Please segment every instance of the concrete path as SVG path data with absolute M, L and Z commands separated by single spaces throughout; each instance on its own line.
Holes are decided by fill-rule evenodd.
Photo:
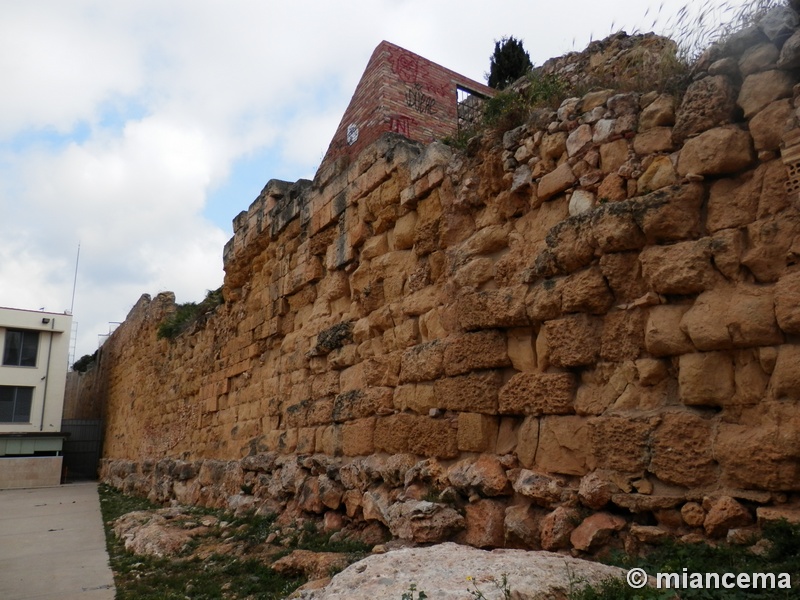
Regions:
M 0 600 L 50 599 L 69 600 L 114 600 L 115 589 L 106 548 L 97 485 L 92 482 L 71 484 L 49 488 L 10 490 L 0 490 Z

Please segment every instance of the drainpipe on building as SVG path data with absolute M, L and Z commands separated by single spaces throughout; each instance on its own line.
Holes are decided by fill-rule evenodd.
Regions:
M 46 366 L 45 381 L 43 389 L 43 394 L 41 415 L 40 422 L 40 432 L 43 432 L 43 427 L 45 415 L 47 392 L 49 380 L 51 359 L 55 322 L 55 318 L 51 318 L 51 330 L 49 338 L 48 350 L 48 354 Z

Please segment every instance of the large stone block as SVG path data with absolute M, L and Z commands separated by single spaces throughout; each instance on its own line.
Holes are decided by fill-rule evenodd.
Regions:
M 504 414 L 521 414 L 532 415 L 555 414 L 568 414 L 574 412 L 573 404 L 576 384 L 574 376 L 570 373 L 537 373 L 526 372 L 517 374 L 499 391 L 499 413 Z
M 591 364 L 595 362 L 600 350 L 602 319 L 583 314 L 576 314 L 545 322 L 543 328 L 547 342 L 550 364 L 559 367 L 571 367 Z
M 458 450 L 464 452 L 494 452 L 498 435 L 498 417 L 476 413 L 467 413 L 463 412 L 458 414 L 458 431 L 457 438 Z
M 490 330 L 473 333 L 468 333 L 447 339 L 444 352 L 444 366 L 445 374 L 449 376 L 459 375 L 480 369 L 485 369 L 510 366 L 507 350 L 506 337 L 500 330 Z
M 737 101 L 744 112 L 744 116 L 748 119 L 765 108 L 771 103 L 782 98 L 791 98 L 793 86 L 795 81 L 789 72 L 778 70 L 771 70 L 753 74 L 746 77 L 742 84 Z
M 650 308 L 645 327 L 645 335 L 644 344 L 648 352 L 656 356 L 666 356 L 684 354 L 695 350 L 691 340 L 681 328 L 681 322 L 685 314 L 689 309 L 690 305 L 661 305 Z
M 534 466 L 538 469 L 550 473 L 570 475 L 584 475 L 595 467 L 590 436 L 590 428 L 587 418 L 567 415 L 565 416 L 550 416 L 539 419 L 538 447 L 536 452 Z
M 611 416 L 594 418 L 589 421 L 588 428 L 594 462 L 597 467 L 632 473 L 643 471 L 647 467 L 650 454 L 650 442 L 653 431 L 657 423 L 657 419 L 636 419 L 623 417 Z
M 632 310 L 615 310 L 609 313 L 604 317 L 600 353 L 600 357 L 605 360 L 616 362 L 637 359 L 644 345 L 644 336 L 645 314 L 642 310 L 634 309 Z
M 770 389 L 773 396 L 777 398 L 796 400 L 800 400 L 800 345 L 792 344 L 787 344 L 779 347 L 777 357 L 770 384 Z
M 401 358 L 400 371 L 400 382 L 414 382 L 438 379 L 444 372 L 444 358 L 445 344 L 439 340 L 434 340 L 429 342 L 418 344 L 404 351 Z
M 462 412 L 472 412 L 486 414 L 497 414 L 498 392 L 502 384 L 502 374 L 498 371 L 477 371 L 464 375 L 440 379 L 434 382 L 434 389 L 435 401 L 438 408 Z
M 620 303 L 627 303 L 637 299 L 644 295 L 647 290 L 641 272 L 641 266 L 637 252 L 621 252 L 602 255 L 599 262 L 601 271 L 614 295 L 616 301 Z
M 551 172 L 543 176 L 538 183 L 537 195 L 542 200 L 547 200 L 556 195 L 566 190 L 577 183 L 577 178 L 573 172 L 569 164 L 565 162 Z
M 543 321 L 556 318 L 560 316 L 562 312 L 562 300 L 561 287 L 562 279 L 545 279 L 531 287 L 526 299 L 527 312 L 532 322 Z
M 679 359 L 679 391 L 681 401 L 687 405 L 712 406 L 725 406 L 732 403 L 735 391 L 734 371 L 733 362 L 729 354 L 721 352 L 707 352 L 701 353 L 684 354 Z
M 649 194 L 640 199 L 632 202 L 632 208 L 638 222 L 649 244 L 684 240 L 697 237 L 701 231 L 700 216 L 705 194 L 703 185 L 698 183 L 690 183 L 681 185 L 670 185 Z
M 584 312 L 592 314 L 604 314 L 609 309 L 613 302 L 613 297 L 599 267 L 594 266 L 570 275 L 564 281 L 561 289 L 562 297 L 562 308 L 564 312 Z
M 702 132 L 717 126 L 734 120 L 736 108 L 736 92 L 730 80 L 726 76 L 718 75 L 703 78 L 691 84 L 684 95 L 681 105 L 677 111 L 675 125 L 673 131 L 673 139 L 678 145 L 692 135 Z
M 711 184 L 707 211 L 707 228 L 712 232 L 734 227 L 740 227 L 753 222 L 756 218 L 759 198 L 763 181 L 764 171 L 760 168 L 747 172 L 735 178 L 722 178 L 715 181 Z
M 778 324 L 783 331 L 790 334 L 800 334 L 800 271 L 796 271 L 782 276 L 778 281 L 775 287 L 775 312 Z
M 394 454 L 407 452 L 427 457 L 446 458 L 453 458 L 458 455 L 457 424 L 446 418 L 435 418 L 402 413 L 390 416 L 378 418 L 375 427 L 374 441 L 376 450 Z
M 721 482 L 730 487 L 744 489 L 759 489 L 773 491 L 800 491 L 800 438 L 797 414 L 788 415 L 786 410 L 775 410 L 773 415 L 746 424 L 720 423 L 713 446 L 714 456 L 721 468 L 722 473 Z
M 712 129 L 686 141 L 680 153 L 677 166 L 678 174 L 683 177 L 689 174 L 705 176 L 710 175 L 721 175 L 740 171 L 751 165 L 755 159 L 752 137 L 749 132 L 734 126 L 726 126 Z
M 667 246 L 651 246 L 644 249 L 640 255 L 643 277 L 652 290 L 662 294 L 676 294 L 681 295 L 699 293 L 710 287 L 719 277 L 711 264 L 712 253 L 710 239 L 704 238 L 700 240 L 682 242 Z
M 684 412 L 665 413 L 653 436 L 652 453 L 649 470 L 664 482 L 689 488 L 696 487 L 713 487 L 718 477 L 717 469 L 712 454 L 713 422 L 692 413 Z
M 797 213 L 789 212 L 780 215 L 763 218 L 747 226 L 747 238 L 748 246 L 742 258 L 742 262 L 751 272 L 757 281 L 765 283 L 776 281 L 782 274 L 787 266 L 789 258 L 796 254 L 792 248 L 800 226 Z
M 787 124 L 793 113 L 792 102 L 788 98 L 772 102 L 754 116 L 749 123 L 749 129 L 754 141 L 754 147 L 757 152 L 778 150 L 782 136 L 787 128 Z
M 504 526 L 506 503 L 498 500 L 482 499 L 474 503 L 467 504 L 465 511 L 466 529 L 464 533 L 464 542 L 469 545 L 480 548 L 492 548 L 503 547 L 505 539 Z
M 773 289 L 766 287 L 741 284 L 735 287 L 721 286 L 700 295 L 693 306 L 682 318 L 681 327 L 689 336 L 696 347 L 701 350 L 715 350 L 775 345 L 784 341 L 775 318 Z
M 511 288 L 465 293 L 456 300 L 456 312 L 459 324 L 466 331 L 499 327 L 514 327 L 527 325 L 529 321 L 526 309 L 525 298 L 527 291 L 527 286 L 516 286 Z
M 374 443 L 375 423 L 375 418 L 371 417 L 348 422 L 341 426 L 341 443 L 342 453 L 346 456 L 353 456 L 368 455 L 373 453 L 375 449 Z
M 334 421 L 338 423 L 384 413 L 393 409 L 393 389 L 388 387 L 370 387 L 362 390 L 355 390 L 337 395 L 334 401 L 332 417 Z

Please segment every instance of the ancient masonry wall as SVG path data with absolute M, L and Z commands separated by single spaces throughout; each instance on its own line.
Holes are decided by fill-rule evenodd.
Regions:
M 793 140 L 797 125 L 799 34 L 763 27 L 746 31 L 702 62 L 680 107 L 668 95 L 597 91 L 567 101 L 501 136 L 471 142 L 466 156 L 436 142 L 425 147 L 388 133 L 344 168 L 322 171 L 314 182 L 270 182 L 248 212 L 237 218 L 234 237 L 225 249 L 225 303 L 206 322 L 172 341 L 156 339 L 157 325 L 174 307 L 172 295 L 144 296 L 106 343 L 93 376 L 104 380 L 107 421 L 102 478 L 151 499 L 324 517 L 325 526 L 353 532 L 366 525 L 415 541 L 455 540 L 481 547 L 514 546 L 591 552 L 610 543 L 632 548 L 664 536 L 742 538 L 742 528 L 783 515 L 796 518 L 800 477 L 800 206 Z

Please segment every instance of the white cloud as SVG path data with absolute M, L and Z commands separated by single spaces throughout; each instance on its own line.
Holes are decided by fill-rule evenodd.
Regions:
M 566 0 L 555 4 L 510 0 L 489 7 L 483 1 L 351 0 L 345 2 L 237 0 L 222 3 L 199 0 L 29 0 L 4 2 L 0 22 L 0 66 L 5 90 L 0 96 L 0 305 L 61 311 L 70 304 L 75 253 L 81 242 L 81 261 L 75 309 L 79 327 L 78 355 L 93 351 L 108 322 L 122 320 L 141 294 L 173 289 L 181 301 L 198 300 L 222 282 L 223 226 L 207 221 L 203 211 L 211 191 L 224 185 L 237 160 L 256 153 L 280 157 L 263 179 L 310 177 L 321 158 L 375 46 L 384 38 L 482 82 L 495 39 L 509 34 L 523 39 L 535 64 L 585 44 L 644 14 L 647 2 L 621 0 L 611 5 L 585 0 Z M 672 15 L 686 0 L 650 1 Z M 231 199 L 231 215 L 247 207 L 252 198 Z

